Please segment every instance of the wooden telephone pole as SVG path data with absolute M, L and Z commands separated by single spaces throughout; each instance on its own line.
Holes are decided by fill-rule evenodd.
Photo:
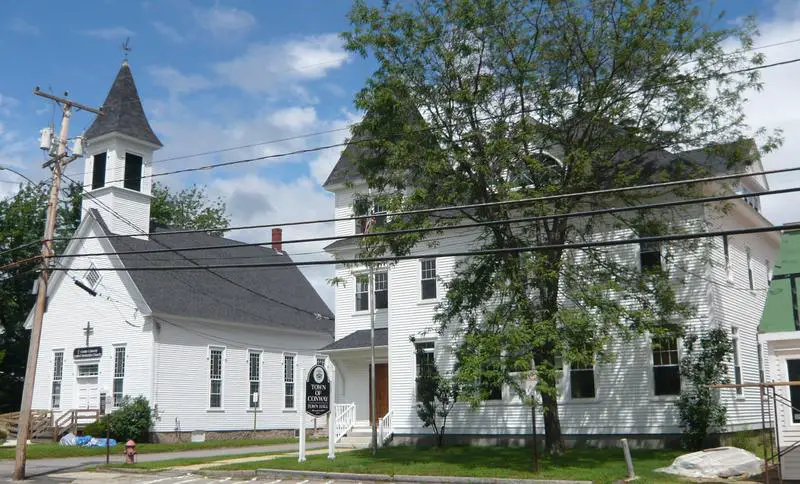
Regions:
M 14 480 L 24 480 L 25 476 L 27 442 L 30 437 L 30 430 L 33 390 L 37 365 L 41 331 L 47 296 L 47 286 L 49 278 L 48 268 L 54 252 L 52 242 L 56 227 L 59 190 L 63 169 L 79 155 L 67 156 L 67 147 L 69 126 L 73 108 L 103 115 L 101 111 L 72 101 L 67 99 L 43 92 L 37 87 L 33 94 L 58 102 L 63 111 L 59 136 L 55 141 L 57 147 L 55 156 L 43 165 L 43 167 L 52 166 L 52 183 L 49 196 L 46 224 L 42 247 L 42 266 L 37 285 L 37 295 L 28 353 L 18 430 L 15 467 L 13 476 Z

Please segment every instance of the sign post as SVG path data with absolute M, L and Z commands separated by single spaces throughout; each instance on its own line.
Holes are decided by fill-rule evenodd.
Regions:
M 299 413 L 300 422 L 299 423 L 299 451 L 298 462 L 304 462 L 306 459 L 305 455 L 306 449 L 306 444 L 305 431 L 306 433 L 305 422 L 306 418 L 305 411 L 301 410 Z M 305 385 L 302 384 L 303 380 L 302 378 L 297 378 L 301 384 L 299 385 L 300 389 L 300 400 L 302 406 L 306 400 L 305 389 Z M 304 376 L 304 369 L 301 365 L 299 369 L 299 376 Z
M 329 413 L 331 409 L 331 384 L 324 366 L 318 364 L 312 366 L 301 385 L 301 401 L 304 409 L 300 412 L 301 416 L 300 429 L 301 427 L 300 442 L 299 462 L 305 461 L 305 422 L 306 414 L 316 417 L 320 417 Z M 302 367 L 299 374 L 304 375 Z M 329 440 L 330 438 L 330 429 L 331 425 L 329 425 Z M 331 452 L 329 443 L 329 457 Z
M 253 438 L 256 439 L 257 425 L 257 419 L 256 421 L 259 405 L 258 406 L 259 396 L 259 392 L 253 392 L 252 395 L 254 420 L 253 425 Z
M 335 459 L 335 428 L 336 424 L 335 399 L 335 369 L 331 363 L 330 368 L 330 373 L 329 377 L 330 381 L 330 403 L 328 423 L 328 458 L 331 460 Z

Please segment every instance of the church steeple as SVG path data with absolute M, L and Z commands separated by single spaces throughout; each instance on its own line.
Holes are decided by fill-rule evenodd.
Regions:
M 84 135 L 87 143 L 84 182 L 88 193 L 83 198 L 82 208 L 84 212 L 92 208 L 96 209 L 112 232 L 122 234 L 149 233 L 152 161 L 154 151 L 163 146 L 147 120 L 127 59 L 122 65 L 103 103 L 103 115 L 96 118 Z
M 98 116 L 86 132 L 85 137 L 89 140 L 114 132 L 126 135 L 138 140 L 162 147 L 162 143 L 153 131 L 145 115 L 132 73 L 126 59 L 122 65 L 103 104 L 104 116 Z

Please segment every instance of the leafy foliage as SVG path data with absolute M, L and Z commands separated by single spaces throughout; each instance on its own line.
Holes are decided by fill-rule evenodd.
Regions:
M 716 328 L 701 336 L 695 334 L 687 335 L 684 340 L 685 353 L 680 363 L 681 376 L 690 383 L 689 387 L 683 389 L 677 404 L 682 425 L 684 445 L 693 450 L 701 450 L 709 436 L 724 431 L 726 422 L 726 407 L 720 402 L 718 390 L 710 389 L 708 385 L 729 383 L 727 362 L 733 351 L 733 344 L 724 329 Z
M 88 435 L 94 437 L 105 437 L 108 425 L 108 415 L 102 417 L 96 421 L 89 424 L 83 429 L 84 435 Z M 119 439 L 117 435 L 112 433 L 111 438 Z
M 348 50 L 374 59 L 377 67 L 355 99 L 366 115 L 352 133 L 358 150 L 357 171 L 368 184 L 363 194 L 391 211 L 518 200 L 708 175 L 708 168 L 691 156 L 673 154 L 700 147 L 738 167 L 753 161 L 755 144 L 741 139 L 747 128 L 742 112 L 745 90 L 761 87 L 758 71 L 726 73 L 763 64 L 763 54 L 746 53 L 758 31 L 752 19 L 734 23 L 710 19 L 693 1 L 583 0 L 568 2 L 516 0 L 424 0 L 412 3 L 388 0 L 377 7 L 358 0 L 350 12 L 351 29 L 343 34 Z M 500 253 L 461 259 L 436 319 L 439 331 L 461 341 L 456 378 L 464 382 L 501 381 L 524 397 L 525 380 L 536 379 L 543 407 L 547 448 L 555 455 L 563 451 L 555 381 L 557 356 L 573 363 L 605 362 L 613 358 L 609 343 L 615 338 L 631 339 L 650 331 L 678 334 L 695 309 L 677 297 L 685 254 L 704 248 L 691 241 L 655 247 L 665 260 L 642 271 L 625 249 L 562 249 L 562 244 L 595 239 L 600 231 L 617 238 L 701 230 L 703 217 L 688 209 L 666 209 L 589 217 L 553 217 L 575 211 L 645 203 L 657 197 L 688 197 L 699 191 L 682 186 L 671 191 L 628 192 L 614 197 L 578 196 L 514 205 L 482 205 L 473 209 L 392 217 L 379 231 L 425 227 L 443 229 L 465 222 L 488 223 L 474 232 L 476 250 L 544 246 L 551 249 L 525 253 Z M 444 237 L 441 231 L 362 239 L 362 255 L 408 254 L 420 246 L 436 247 Z M 780 135 L 757 131 L 762 152 L 778 147 Z M 486 397 L 480 384 L 465 387 L 464 398 L 475 402 Z M 723 41 L 738 39 L 743 50 L 723 49 Z M 521 217 L 535 218 L 523 224 L 508 221 Z
M 230 217 L 227 213 L 226 204 L 221 198 L 209 200 L 206 188 L 194 185 L 177 192 L 173 192 L 166 186 L 157 182 L 152 185 L 151 223 L 186 229 L 220 229 L 212 233 L 220 236 L 230 224 Z
M 423 428 L 431 428 L 436 438 L 437 446 L 442 447 L 448 417 L 456 402 L 459 391 L 457 382 L 440 374 L 435 364 L 434 364 L 420 368 L 416 378 L 417 390 L 417 404 L 416 411 L 418 416 L 423 423 Z M 418 347 L 417 352 L 418 362 L 424 355 L 423 350 Z
M 121 403 L 119 408 L 115 411 L 107 416 L 107 423 L 111 426 L 112 434 L 121 440 L 125 440 L 132 439 L 137 442 L 147 442 L 152 424 L 152 415 L 148 400 L 142 396 L 132 399 L 126 395 Z

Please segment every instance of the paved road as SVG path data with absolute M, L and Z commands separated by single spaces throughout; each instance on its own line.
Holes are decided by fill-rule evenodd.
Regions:
M 137 462 L 144 462 L 166 460 L 178 458 L 186 458 L 225 455 L 236 455 L 260 452 L 292 452 L 297 450 L 297 444 L 271 445 L 232 448 L 209 449 L 151 454 L 141 454 L 137 456 Z M 52 473 L 61 472 L 76 471 L 92 465 L 105 464 L 105 456 L 88 456 L 84 457 L 52 459 L 31 459 L 27 461 L 26 474 L 29 478 L 36 477 L 42 478 Z M 13 473 L 14 460 L 1 460 L 0 465 L 0 482 L 8 482 Z M 307 449 L 313 449 L 327 447 L 327 442 L 307 442 Z M 123 462 L 121 451 L 114 452 L 112 448 L 111 462 Z

